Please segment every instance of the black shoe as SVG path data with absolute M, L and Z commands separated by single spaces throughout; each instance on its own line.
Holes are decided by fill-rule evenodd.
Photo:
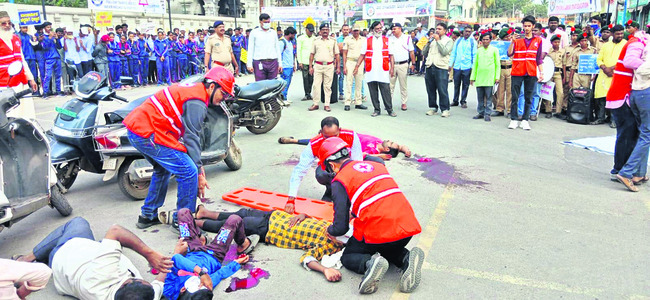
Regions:
M 372 113 L 371 116 L 372 117 L 376 117 L 380 115 L 380 112 L 376 111 Z
M 397 114 L 395 112 L 391 111 L 387 113 L 389 114 L 388 115 L 392 117 L 397 117 Z
M 490 115 L 485 115 L 484 120 L 484 121 L 489 122 L 491 121 L 491 119 Z
M 476 120 L 479 119 L 483 119 L 484 117 L 484 115 L 480 114 L 477 115 L 472 118 Z
M 532 115 L 529 117 L 530 121 L 537 121 L 538 119 L 536 115 Z
M 590 125 L 600 125 L 606 123 L 602 120 L 596 120 L 592 122 L 590 122 Z
M 493 112 L 491 116 L 504 116 L 504 112 L 500 112 L 496 111 L 498 112 Z
M 468 107 L 466 103 L 462 103 L 461 106 L 463 108 L 467 108 Z
M 614 122 L 610 122 L 612 123 L 609 123 L 609 127 L 613 129 L 615 129 L 617 127 L 615 123 Z
M 552 113 L 546 113 L 546 114 L 545 118 L 549 119 L 552 118 L 553 114 L 552 116 Z
M 138 222 L 136 223 L 136 227 L 140 229 L 144 229 L 149 227 L 152 226 L 162 224 L 158 218 L 150 219 L 140 215 L 139 217 L 138 215 Z
M 454 102 L 449 106 L 459 106 L 459 103 L 458 102 Z
M 346 111 L 350 111 L 350 106 L 349 105 L 345 105 L 344 110 Z
M 355 109 L 367 110 L 369 108 L 362 104 L 360 105 L 355 105 Z
M 562 120 L 566 120 L 566 115 L 559 113 L 555 113 L 553 116 Z
M 63 92 L 58 92 L 58 96 L 65 96 L 67 95 Z

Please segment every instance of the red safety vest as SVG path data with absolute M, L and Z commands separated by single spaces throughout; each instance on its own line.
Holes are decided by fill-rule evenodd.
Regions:
M 27 84 L 28 80 L 25 74 L 25 70 L 14 76 L 10 80 L 8 72 L 8 68 L 11 63 L 17 61 L 22 63 L 21 48 L 21 42 L 20 38 L 16 35 L 12 35 L 11 41 L 13 45 L 13 50 L 3 41 L 5 40 L 0 40 L 0 87 L 15 87 L 21 84 Z
M 354 229 L 353 236 L 358 240 L 373 244 L 389 243 L 413 236 L 421 232 L 421 227 L 410 204 L 384 166 L 380 163 L 364 161 L 350 161 L 343 167 L 335 177 L 333 181 L 339 181 L 344 187 L 349 197 Z
M 367 39 L 367 50 L 365 54 L 365 64 L 366 72 L 370 72 L 372 65 L 373 45 L 373 41 L 376 37 L 373 36 Z M 382 62 L 383 70 L 385 71 L 389 71 L 389 56 L 388 43 L 389 39 L 383 35 L 382 40 L 383 44 L 382 49 L 382 58 L 383 58 Z
M 619 56 L 617 64 L 615 65 L 614 74 L 612 78 L 612 83 L 611 87 L 608 91 L 606 98 L 606 101 L 617 101 L 624 100 L 628 96 L 631 91 L 632 81 L 633 83 L 634 70 L 626 68 L 623 64 L 623 60 L 626 54 L 628 46 L 633 43 L 641 41 L 636 37 L 632 36 L 624 46 Z
M 512 64 L 511 76 L 524 76 L 526 75 L 536 77 L 537 75 L 537 63 L 536 61 L 538 48 L 542 46 L 542 39 L 539 37 L 533 37 L 529 47 L 526 47 L 525 39 L 518 39 L 514 40 L 514 54 L 512 60 L 513 66 Z
M 186 148 L 179 140 L 184 134 L 184 128 L 182 120 L 183 110 L 183 106 L 186 101 L 193 100 L 202 100 L 207 106 L 209 97 L 202 83 L 195 84 L 184 84 L 171 86 L 157 92 L 143 103 L 128 114 L 123 123 L 130 131 L 144 138 L 148 138 L 154 133 L 154 143 L 181 151 L 187 152 Z
M 312 150 L 313 155 L 316 157 L 318 156 L 320 147 L 326 139 L 321 133 L 310 140 L 310 143 Z M 337 136 L 347 143 L 349 148 L 351 148 L 354 140 L 354 131 L 345 129 L 340 129 L 339 136 Z

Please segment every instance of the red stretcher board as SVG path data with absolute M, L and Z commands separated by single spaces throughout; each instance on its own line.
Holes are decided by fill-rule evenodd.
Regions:
M 222 196 L 223 200 L 251 208 L 265 211 L 278 210 L 283 210 L 289 195 L 247 187 L 244 187 L 227 193 Z M 334 213 L 332 203 L 319 200 L 301 197 L 295 197 L 295 214 L 304 213 L 310 217 L 321 220 L 332 222 Z

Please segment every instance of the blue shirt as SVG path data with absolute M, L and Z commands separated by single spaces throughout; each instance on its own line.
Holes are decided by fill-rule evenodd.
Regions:
M 279 49 L 277 51 L 281 52 L 282 58 L 282 67 L 285 68 L 293 68 L 294 66 L 294 49 L 293 44 L 289 41 L 288 41 L 283 37 L 278 44 Z
M 154 41 L 154 52 L 156 57 L 159 58 L 163 56 L 168 56 L 169 49 L 168 45 L 167 40 L 163 40 L 157 39 L 155 40 Z
M 467 38 L 462 37 L 457 39 L 457 40 L 450 56 L 450 66 L 453 66 L 454 69 L 466 70 L 470 70 L 473 66 L 476 53 L 477 49 L 477 45 L 475 40 L 471 37 Z
M 108 49 L 113 51 L 112 53 L 108 53 L 108 60 L 113 62 L 120 61 L 120 56 L 119 52 L 120 50 L 120 46 L 118 42 L 114 41 L 112 42 L 108 42 L 107 47 Z
M 149 55 L 147 47 L 146 48 L 147 43 L 148 42 L 143 39 L 139 39 L 135 42 L 137 42 L 138 47 L 140 50 L 140 57 L 143 58 L 148 57 Z
M 187 40 L 186 43 L 187 52 L 186 53 L 191 55 L 192 56 L 196 56 L 196 45 L 197 45 L 196 41 L 193 41 Z
M 140 48 L 138 40 L 132 41 L 130 40 L 127 42 L 131 51 L 131 57 L 136 58 L 138 58 L 140 55 L 142 51 L 142 49 Z
M 22 51 L 24 56 L 26 60 L 35 60 L 36 58 L 35 53 L 31 44 L 31 36 L 28 34 L 20 32 L 19 35 L 21 42 Z
M 227 265 L 222 267 L 221 263 L 215 258 L 212 254 L 200 251 L 195 252 L 190 252 L 183 256 L 180 254 L 175 254 L 172 258 L 174 265 L 171 270 L 171 272 L 167 274 L 164 284 L 163 291 L 163 295 L 172 300 L 178 299 L 182 287 L 183 289 L 185 282 L 192 276 L 177 276 L 179 270 L 183 270 L 193 272 L 196 266 L 207 268 L 213 283 L 213 288 L 217 286 L 220 281 L 231 276 L 241 268 L 240 264 L 234 261 L 231 262 Z
M 57 49 L 61 49 L 62 47 L 60 43 L 55 39 L 48 38 L 50 37 L 46 35 L 41 43 L 45 53 L 44 55 L 46 60 L 51 59 L 59 59 L 61 58 Z
M 244 40 L 244 36 L 240 34 L 241 35 L 235 35 L 231 38 L 232 42 L 232 46 L 233 52 L 241 52 L 242 47 L 243 47 Z

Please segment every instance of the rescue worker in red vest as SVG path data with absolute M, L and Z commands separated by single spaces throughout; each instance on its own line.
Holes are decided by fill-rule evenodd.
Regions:
M 334 137 L 325 141 L 319 150 L 320 165 L 329 172 L 336 174 L 332 182 L 332 193 L 334 212 L 333 224 L 326 229 L 331 241 L 336 241 L 335 237 L 344 235 L 348 231 L 351 217 L 353 222 L 353 234 L 349 239 L 341 258 L 342 265 L 352 271 L 364 275 L 358 289 L 361 294 L 370 294 L 377 291 L 379 282 L 391 263 L 402 270 L 399 286 L 400 291 L 406 293 L 413 292 L 420 283 L 422 265 L 425 255 L 422 249 L 415 247 L 410 251 L 405 248 L 413 236 L 421 232 L 421 227 L 410 204 L 386 169 L 384 165 L 373 162 L 351 160 L 346 142 L 339 138 Z
M 21 91 L 29 86 L 33 91 L 37 91 L 37 85 L 22 52 L 21 39 L 15 34 L 9 14 L 5 11 L 0 11 L 0 90 L 7 88 L 11 88 L 17 91 Z M 23 98 L 20 105 L 10 113 L 11 116 L 35 119 L 35 114 L 32 100 L 28 98 Z M 8 72 L 9 65 L 15 62 L 21 62 L 23 66 L 21 72 L 11 77 Z
M 379 100 L 379 92 L 381 95 L 387 115 L 394 117 L 398 116 L 394 112 L 392 106 L 392 96 L 390 92 L 390 79 L 394 73 L 394 61 L 388 37 L 383 36 L 383 29 L 380 22 L 376 21 L 371 24 L 372 35 L 367 38 L 366 47 L 361 49 L 361 53 L 354 70 L 353 74 L 356 75 L 359 71 L 360 65 L 365 62 L 365 79 L 368 85 L 370 95 L 374 110 L 371 116 L 375 117 L 381 114 L 381 108 Z
M 209 105 L 218 105 L 224 97 L 224 92 L 233 95 L 234 77 L 231 72 L 220 66 L 216 66 L 206 73 L 202 83 L 173 85 L 157 92 L 134 110 L 126 117 L 123 123 L 127 127 L 129 140 L 135 148 L 139 150 L 154 167 L 154 171 L 147 196 L 143 205 L 136 226 L 142 229 L 159 223 L 158 210 L 164 203 L 170 176 L 174 174 L 178 183 L 177 200 L 177 209 L 187 208 L 194 214 L 197 195 L 203 198 L 205 190 L 208 186 L 201 160 L 200 135 Z M 172 226 L 178 228 L 177 218 L 174 212 Z
M 295 209 L 295 198 L 302 180 L 313 163 L 318 161 L 318 151 L 325 140 L 332 137 L 338 137 L 344 140 L 351 149 L 351 155 L 352 159 L 357 161 L 368 160 L 384 163 L 381 158 L 369 155 L 364 156 L 360 140 L 358 136 L 354 131 L 340 128 L 338 119 L 334 117 L 330 116 L 325 118 L 321 121 L 321 133 L 310 140 L 308 145 L 301 154 L 298 164 L 294 167 L 289 184 L 288 200 L 285 206 L 286 213 L 293 213 Z M 334 176 L 321 168 L 316 168 L 316 178 L 319 183 L 326 186 L 326 191 L 321 200 L 331 201 L 331 182 Z
M 520 126 L 525 130 L 531 130 L 528 120 L 530 115 L 533 93 L 535 89 L 536 82 L 541 82 L 543 72 L 542 65 L 543 61 L 542 50 L 542 37 L 534 36 L 532 30 L 536 22 L 534 16 L 526 16 L 522 21 L 525 37 L 514 39 L 508 50 L 508 55 L 512 57 L 513 63 L 511 73 L 511 81 L 512 99 L 518 99 L 521 89 L 523 83 L 525 100 L 524 109 L 521 124 L 518 123 L 517 101 L 512 101 L 511 105 L 510 116 L 511 120 L 508 129 L 515 129 Z

